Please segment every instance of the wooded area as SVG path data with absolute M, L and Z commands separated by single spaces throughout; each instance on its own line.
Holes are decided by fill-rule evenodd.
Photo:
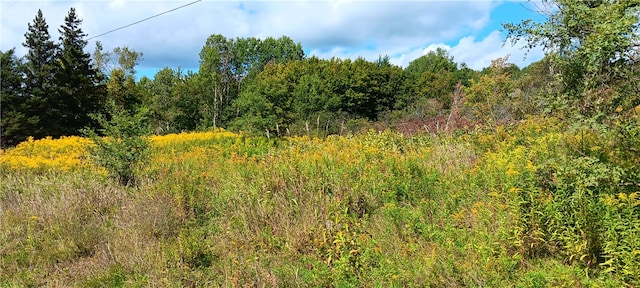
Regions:
M 135 67 L 144 55 L 125 46 L 104 52 L 99 41 L 92 56 L 84 51 L 87 42 L 74 9 L 69 10 L 58 42 L 51 41 L 44 15 L 40 11 L 28 28 L 23 45 L 28 48 L 28 54 L 21 58 L 12 50 L 2 52 L 2 147 L 12 146 L 32 136 L 37 139 L 47 136 L 80 135 L 83 128 L 100 128 L 91 115 L 115 113 L 114 107 L 133 113 L 142 109 L 148 110 L 151 132 L 158 134 L 222 127 L 235 131 L 275 135 L 327 135 L 363 131 L 373 127 L 411 130 L 405 132 L 445 127 L 449 129 L 494 124 L 523 119 L 528 115 L 554 116 L 572 121 L 585 120 L 605 124 L 629 114 L 638 103 L 638 81 L 637 6 L 636 2 L 559 1 L 543 3 L 560 7 L 545 23 L 525 22 L 505 25 L 514 44 L 520 39 L 528 40 L 529 48 L 537 44 L 546 48 L 547 57 L 524 68 L 508 63 L 508 54 L 481 71 L 475 71 L 456 61 L 444 50 L 433 51 L 414 60 L 405 68 L 391 64 L 385 55 L 372 63 L 364 59 L 321 59 L 305 56 L 300 44 L 285 36 L 278 38 L 229 38 L 215 34 L 208 38 L 200 53 L 200 69 L 196 72 L 164 67 L 151 79 L 145 77 L 135 81 Z

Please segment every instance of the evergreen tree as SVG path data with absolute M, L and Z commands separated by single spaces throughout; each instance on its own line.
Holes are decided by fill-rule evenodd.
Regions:
M 26 140 L 37 123 L 37 117 L 29 115 L 29 108 L 27 99 L 24 94 L 22 85 L 23 81 L 23 75 L 20 70 L 22 64 L 19 59 L 15 56 L 15 49 L 4 52 L 0 51 L 0 148 L 15 145 L 22 141 Z
M 19 105 L 23 111 L 19 111 L 23 116 L 29 119 L 29 125 L 24 125 L 19 129 L 21 134 L 33 136 L 39 138 L 47 135 L 48 133 L 43 126 L 44 120 L 51 117 L 47 117 L 48 98 L 54 95 L 55 84 L 54 79 L 55 64 L 58 47 L 51 39 L 46 22 L 41 10 L 38 10 L 37 14 L 33 22 L 28 24 L 28 31 L 25 35 L 25 41 L 22 45 L 28 49 L 23 68 L 25 76 L 24 97 L 18 99 L 21 103 Z
M 87 36 L 79 27 L 82 22 L 77 16 L 74 8 L 71 8 L 65 18 L 65 23 L 59 28 L 61 48 L 58 55 L 59 61 L 55 76 L 57 87 L 56 99 L 51 103 L 50 107 L 54 113 L 55 118 L 47 122 L 50 126 L 51 136 L 57 136 L 78 134 L 79 130 L 87 126 L 96 128 L 97 124 L 89 115 L 93 113 L 100 113 L 104 106 L 106 91 L 99 73 L 92 63 L 90 54 L 83 51 L 88 42 L 83 38 Z

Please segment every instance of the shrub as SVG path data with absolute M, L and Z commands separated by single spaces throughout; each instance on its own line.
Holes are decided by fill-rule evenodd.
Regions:
M 138 166 L 146 162 L 150 151 L 150 147 L 149 140 L 144 136 L 148 134 L 149 129 L 147 120 L 148 110 L 142 109 L 134 113 L 130 113 L 124 110 L 117 108 L 113 103 L 112 107 L 115 112 L 111 115 L 111 119 L 107 119 L 104 115 L 94 115 L 93 118 L 104 128 L 99 131 L 106 137 L 99 137 L 95 131 L 86 129 L 85 134 L 96 144 L 89 148 L 90 155 L 93 157 L 97 164 L 107 169 L 110 175 L 121 184 L 127 186 L 131 186 L 136 185 L 136 170 Z

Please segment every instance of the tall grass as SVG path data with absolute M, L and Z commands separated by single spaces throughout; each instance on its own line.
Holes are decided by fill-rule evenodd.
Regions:
M 632 209 L 638 195 L 620 196 L 617 190 L 597 190 L 604 198 L 593 196 L 594 186 L 580 182 L 574 158 L 575 136 L 551 120 L 534 119 L 517 125 L 456 135 L 420 135 L 407 137 L 391 132 L 372 132 L 351 136 L 331 136 L 323 139 L 303 137 L 272 139 L 245 136 L 222 131 L 150 137 L 152 148 L 150 164 L 139 169 L 140 183 L 135 187 L 121 186 L 78 154 L 80 164 L 61 172 L 51 167 L 18 167 L 14 157 L 39 157 L 37 153 L 25 154 L 19 148 L 3 151 L 0 157 L 2 171 L 0 203 L 0 286 L 131 286 L 384 287 L 467 286 L 568 287 L 637 284 L 636 279 L 620 270 L 634 268 L 632 235 L 623 229 L 605 228 L 609 223 L 640 224 Z M 600 207 L 596 215 L 570 203 L 583 203 L 585 208 Z M 600 170 L 599 182 L 613 177 L 609 170 Z M 585 221 L 599 220 L 590 231 Z M 567 227 L 583 229 L 582 235 Z M 615 235 L 625 239 L 613 244 Z

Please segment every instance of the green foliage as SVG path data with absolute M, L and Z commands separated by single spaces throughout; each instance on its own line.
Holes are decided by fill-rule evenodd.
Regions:
M 271 64 L 266 66 L 263 72 L 258 75 L 252 84 L 241 95 L 234 104 L 239 113 L 239 117 L 235 120 L 235 126 L 243 130 L 250 131 L 275 131 L 277 126 L 284 129 L 293 121 L 292 96 L 293 87 L 295 84 L 294 75 L 296 75 L 294 65 L 278 64 Z
M 353 61 L 336 59 L 326 60 L 311 58 L 303 60 L 288 62 L 284 64 L 269 64 L 246 87 L 232 106 L 237 114 L 235 119 L 230 123 L 232 128 L 261 133 L 267 130 L 282 136 L 287 129 L 294 134 L 310 134 L 311 126 L 319 134 L 341 133 L 349 120 L 357 119 L 376 120 L 381 112 L 388 110 L 393 106 L 395 94 L 399 91 L 401 75 L 400 68 L 389 64 L 368 62 L 363 59 Z M 325 115 L 338 117 L 321 119 Z
M 551 115 L 556 117 L 560 117 L 566 102 L 558 97 L 562 90 L 561 75 L 554 68 L 554 55 L 548 55 L 541 60 L 533 63 L 521 70 L 520 75 L 516 80 L 514 93 L 520 94 L 511 101 L 517 101 L 512 105 L 518 118 L 523 117 L 520 115 Z
M 226 118 L 238 113 L 229 109 L 232 102 L 239 96 L 245 83 L 249 82 L 260 73 L 267 64 L 281 64 L 291 61 L 304 59 L 304 53 L 300 44 L 295 44 L 291 38 L 284 36 L 277 39 L 269 37 L 263 40 L 255 38 L 244 38 L 228 39 L 222 35 L 214 34 L 209 37 L 200 53 L 200 66 L 198 74 L 202 77 L 201 84 L 203 94 L 207 100 L 208 110 L 207 120 L 214 128 L 218 127 L 227 120 Z
M 53 42 L 48 31 L 48 26 L 41 10 L 39 10 L 32 23 L 28 23 L 28 31 L 25 35 L 25 41 L 22 45 L 28 49 L 23 68 L 24 74 L 24 97 L 21 98 L 22 105 L 16 108 L 18 113 L 24 115 L 26 127 L 20 128 L 20 133 L 24 135 L 38 137 L 44 137 L 48 132 L 45 127 L 49 128 L 52 123 L 54 111 L 50 111 L 52 100 L 56 92 L 54 74 L 58 68 L 56 64 L 59 45 Z
M 623 83 L 629 81 L 637 84 L 637 73 L 633 72 L 637 54 L 639 1 L 584 1 L 568 0 L 552 1 L 548 0 L 543 2 L 549 16 L 545 22 L 537 23 L 531 20 L 526 20 L 518 24 L 504 24 L 514 44 L 522 38 L 528 41 L 528 49 L 541 44 L 549 54 L 554 55 L 553 64 L 561 73 L 563 88 L 562 93 L 555 96 L 567 102 L 562 108 L 569 117 L 578 114 L 588 117 L 608 118 L 610 113 L 620 106 L 625 110 L 637 105 L 638 97 L 629 92 Z
M 413 114 L 419 118 L 424 118 L 430 116 L 438 116 L 426 112 L 430 110 L 439 112 L 450 108 L 452 103 L 452 94 L 457 83 L 463 81 L 466 83 L 470 79 L 464 79 L 463 70 L 458 70 L 458 64 L 448 54 L 445 50 L 439 48 L 435 51 L 432 51 L 412 61 L 404 70 L 405 79 L 404 79 L 402 95 L 396 100 L 395 109 L 403 110 L 407 109 L 409 114 Z M 439 104 L 436 109 L 424 107 L 429 100 L 436 100 Z
M 135 67 L 141 59 L 143 54 L 130 49 L 127 47 L 116 47 L 110 52 L 102 52 L 102 45 L 98 40 L 93 56 L 93 61 L 98 72 L 98 77 L 103 80 L 106 87 L 106 100 L 115 102 L 117 106 L 121 109 L 132 111 L 138 108 L 144 102 L 144 94 L 136 83 L 135 78 Z
M 125 75 L 125 72 L 121 69 L 113 69 L 109 78 L 106 84 L 108 101 L 112 101 L 116 103 L 117 107 L 130 111 L 132 111 L 139 107 L 142 102 L 142 94 L 139 90 L 132 75 Z
M 24 61 L 11 58 L 13 53 L 2 53 L 3 95 L 3 114 L 7 117 L 2 117 L 3 144 L 17 144 L 16 140 L 24 139 L 29 136 L 36 138 L 43 138 L 47 136 L 57 137 L 69 135 L 77 135 L 83 127 L 97 128 L 98 124 L 89 115 L 103 112 L 107 105 L 107 99 L 111 99 L 126 109 L 131 109 L 141 103 L 141 93 L 137 90 L 134 77 L 134 67 L 140 60 L 142 54 L 126 48 L 115 48 L 112 53 L 103 53 L 101 43 L 97 42 L 94 63 L 90 55 L 84 51 L 88 42 L 84 39 L 86 35 L 80 27 L 82 20 L 78 18 L 74 8 L 71 8 L 59 30 L 60 34 L 59 43 L 54 43 L 50 38 L 47 25 L 41 10 L 30 24 L 23 44 L 28 50 Z M 116 58 L 117 64 L 113 63 L 112 58 Z
M 151 124 L 155 133 L 162 134 L 180 131 L 179 127 L 175 127 L 175 119 L 179 113 L 176 106 L 176 91 L 181 81 L 182 76 L 179 70 L 175 70 L 168 68 L 163 68 L 156 73 L 153 80 L 145 82 L 141 81 L 139 84 L 145 92 L 150 95 L 144 105 L 149 108 L 153 114 Z
M 611 194 L 619 180 L 619 172 L 611 168 L 595 159 L 587 157 L 580 157 L 560 166 L 555 172 L 556 182 L 553 188 L 554 197 L 553 210 L 549 224 L 551 232 L 554 236 L 550 238 L 562 246 L 568 261 L 578 261 L 592 268 L 601 262 L 602 242 L 604 207 L 599 199 L 603 195 Z
M 601 264 L 604 268 L 605 272 L 614 274 L 628 282 L 634 285 L 640 284 L 640 235 L 640 219 L 638 210 L 640 206 L 640 192 L 628 193 L 620 193 L 617 195 L 604 195 L 602 200 L 606 206 L 603 221 L 605 231 L 603 239 L 603 245 L 602 249 L 605 260 Z
M 637 163 L 637 157 L 621 150 L 619 131 L 596 132 L 597 130 L 582 128 L 560 134 L 557 130 L 548 130 L 555 124 L 542 122 L 535 124 L 529 120 L 516 128 L 494 131 L 489 139 L 477 138 L 492 145 L 486 147 L 480 144 L 475 145 L 491 151 L 485 154 L 484 163 L 475 183 L 483 183 L 493 191 L 488 194 L 507 209 L 497 211 L 500 219 L 508 219 L 498 230 L 507 250 L 523 256 L 523 260 L 530 261 L 555 255 L 558 259 L 584 268 L 587 274 L 614 278 L 632 285 L 637 284 L 637 226 L 639 222 L 637 215 L 637 187 L 636 167 L 629 162 Z M 633 134 L 630 123 L 634 123 L 636 119 L 629 119 L 626 125 L 620 124 L 621 130 Z
M 125 287 L 127 276 L 125 270 L 120 266 L 112 266 L 103 275 L 99 275 L 91 279 L 86 280 L 82 284 L 86 287 Z
M 113 48 L 113 51 L 103 52 L 103 47 L 101 41 L 96 41 L 94 53 L 92 55 L 96 68 L 102 75 L 107 77 L 112 74 L 113 70 L 122 70 L 122 72 L 128 76 L 134 76 L 136 72 L 135 67 L 142 59 L 143 53 L 130 49 L 126 46 Z
M 24 74 L 21 70 L 22 66 L 22 62 L 16 57 L 14 48 L 5 52 L 0 51 L 0 75 L 3 75 L 0 79 L 0 108 L 2 109 L 0 123 L 0 147 L 14 146 L 21 142 L 26 140 L 30 136 L 29 131 L 35 131 L 39 118 L 32 109 L 33 102 L 31 97 L 25 94 L 22 86 Z
M 436 73 L 441 72 L 449 72 L 453 73 L 458 70 L 458 66 L 454 61 L 453 57 L 449 56 L 446 50 L 439 48 L 434 51 L 430 51 L 426 54 L 410 62 L 405 71 L 409 75 L 410 78 L 414 78 L 426 72 Z
M 143 106 L 148 108 L 151 112 L 150 119 L 150 124 L 153 131 L 157 134 L 161 134 L 174 133 L 187 130 L 190 131 L 198 128 L 212 126 L 209 118 L 208 101 L 202 88 L 202 77 L 189 71 L 186 75 L 181 69 L 172 69 L 165 67 L 156 73 L 153 80 L 145 79 L 139 82 L 138 87 L 143 99 Z
M 148 115 L 148 111 L 144 109 L 132 113 L 122 109 L 112 104 L 113 113 L 108 120 L 104 115 L 100 114 L 93 116 L 103 128 L 99 131 L 105 137 L 100 137 L 94 130 L 86 129 L 85 133 L 94 142 L 94 146 L 90 147 L 90 153 L 97 163 L 108 171 L 110 175 L 122 185 L 131 186 L 137 185 L 138 178 L 137 173 L 138 168 L 147 162 L 150 146 L 149 142 L 145 137 L 149 132 L 147 120 Z
M 391 65 L 387 56 L 376 61 L 305 58 L 301 47 L 286 36 L 276 39 L 209 37 L 202 51 L 199 73 L 166 68 L 136 84 L 132 74 L 141 54 L 124 47 L 105 54 L 97 43 L 94 67 L 83 49 L 87 44 L 73 8 L 61 29 L 60 48 L 50 40 L 41 11 L 26 35 L 29 52 L 23 64 L 11 51 L 2 53 L 2 145 L 43 132 L 34 127 L 43 122 L 54 135 L 73 134 L 78 125 L 91 126 L 85 133 L 94 141 L 89 150 L 96 165 L 68 171 L 8 170 L 0 176 L 0 286 L 209 286 L 430 287 L 434 286 L 553 287 L 640 285 L 640 210 L 640 162 L 637 54 L 638 1 L 542 1 L 557 7 L 545 23 L 505 24 L 513 40 L 526 38 L 531 46 L 542 43 L 550 53 L 544 59 L 521 70 L 501 57 L 481 72 L 472 71 L 440 49 L 412 61 L 406 69 Z M 423 121 L 444 119 L 449 111 L 449 117 L 478 123 L 477 130 L 408 136 L 380 129 L 382 117 L 415 121 L 422 131 L 430 129 Z M 147 137 L 151 130 L 161 134 L 221 125 L 249 133 L 240 135 L 222 131 Z M 109 107 L 111 115 L 87 116 Z M 102 180 L 105 170 L 118 184 Z
M 612 162 L 624 172 L 621 176 L 621 180 L 617 185 L 616 193 L 602 195 L 600 199 L 605 207 L 603 222 L 604 231 L 602 248 L 604 260 L 601 264 L 607 273 L 613 274 L 633 285 L 640 285 L 640 264 L 640 240 L 638 236 L 640 232 L 640 219 L 639 215 L 640 197 L 640 175 L 638 165 L 640 159 L 637 152 L 640 145 L 637 140 L 640 132 L 639 123 L 640 108 L 636 108 L 633 116 L 617 123 L 614 130 L 610 131 L 611 149 L 607 151 L 609 155 L 608 160 Z
M 452 135 L 416 135 L 409 137 L 390 131 L 320 138 L 298 137 L 271 138 L 242 136 L 225 131 L 154 136 L 147 164 L 136 169 L 136 176 L 154 178 L 154 182 L 139 182 L 133 193 L 118 183 L 103 180 L 101 170 L 94 167 L 63 172 L 9 170 L 1 175 L 0 215 L 4 220 L 0 230 L 0 282 L 9 285 L 34 285 L 185 286 L 202 284 L 225 286 L 343 286 L 424 287 L 435 286 L 550 287 L 599 286 L 616 287 L 637 284 L 637 188 L 632 180 L 631 160 L 619 158 L 623 150 L 610 152 L 611 137 L 596 130 L 570 130 L 558 119 L 533 118 L 517 123 Z M 114 115 L 111 126 L 120 123 Z
M 610 149 L 610 151 L 603 149 L 605 153 L 609 154 L 611 159 L 618 166 L 624 169 L 626 173 L 623 180 L 626 188 L 626 192 L 633 192 L 634 184 L 640 183 L 640 166 L 637 164 L 640 163 L 640 142 L 637 140 L 640 139 L 640 106 L 636 106 L 631 116 L 626 117 L 622 117 L 615 122 L 613 127 L 608 131 L 607 138 Z
M 390 65 L 381 65 L 359 58 L 352 62 L 346 61 L 344 63 L 348 72 L 347 75 L 339 75 L 342 77 L 348 77 L 348 83 L 343 95 L 342 107 L 343 111 L 372 120 L 376 120 L 381 112 L 389 110 L 393 107 L 396 95 L 399 91 L 401 77 L 397 67 Z M 346 80 L 337 79 L 338 83 Z
M 466 105 L 472 117 L 482 122 L 490 125 L 508 120 L 513 120 L 516 116 L 514 112 L 516 105 L 521 103 L 515 99 L 519 94 L 514 92 L 514 80 L 506 71 L 512 64 L 507 63 L 508 58 L 500 58 L 493 61 L 491 66 L 490 73 L 480 76 L 479 80 L 471 82 L 470 86 L 465 91 L 467 99 Z
M 55 81 L 55 93 L 47 95 L 48 99 L 47 105 L 48 118 L 43 119 L 49 135 L 55 137 L 63 135 L 76 135 L 87 126 L 94 128 L 98 126 L 89 115 L 93 113 L 101 113 L 105 107 L 105 92 L 98 72 L 92 63 L 90 55 L 83 51 L 87 44 L 86 35 L 80 28 L 81 21 L 73 8 L 71 7 L 60 30 L 60 50 L 56 57 L 58 61 L 54 75 Z

